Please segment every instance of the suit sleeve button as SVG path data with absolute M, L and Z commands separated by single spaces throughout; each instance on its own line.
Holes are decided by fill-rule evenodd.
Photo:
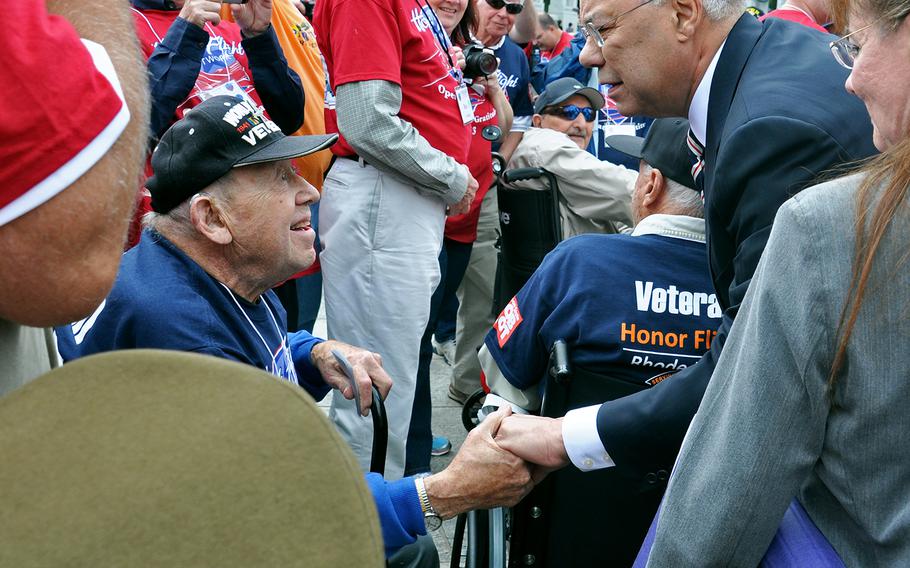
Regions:
M 651 472 L 650 472 L 645 475 L 645 479 L 647 483 L 651 484 L 655 484 L 657 481 L 657 477 L 655 473 Z

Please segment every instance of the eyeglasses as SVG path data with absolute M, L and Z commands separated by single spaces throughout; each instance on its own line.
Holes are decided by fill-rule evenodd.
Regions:
M 641 7 L 650 3 L 655 0 L 646 0 L 646 1 L 618 15 L 599 28 L 595 28 L 593 22 L 588 22 L 583 25 L 581 29 L 582 33 L 586 40 L 593 38 L 596 44 L 599 48 L 603 48 L 605 43 L 605 33 L 614 27 L 620 18 L 636 10 Z
M 886 14 L 880 17 L 873 22 L 849 33 L 836 40 L 828 43 L 834 57 L 839 64 L 844 67 L 852 70 L 856 57 L 858 57 L 861 49 L 849 38 L 855 34 L 871 27 L 886 19 L 905 16 L 908 9 L 904 4 L 892 13 Z
M 590 107 L 579 107 L 575 105 L 567 105 L 562 107 L 554 106 L 543 109 L 540 114 L 544 114 L 558 116 L 570 120 L 574 120 L 581 114 L 583 115 L 586 122 L 593 122 L 596 117 L 596 111 Z
M 504 6 L 508 14 L 516 15 L 522 12 L 523 8 L 523 3 L 519 2 L 507 2 L 503 0 L 486 0 L 486 3 L 495 10 L 501 10 Z
M 829 46 L 836 61 L 842 66 L 852 70 L 856 58 L 859 54 L 860 48 L 849 38 L 857 33 L 866 30 L 878 22 L 874 22 L 853 31 L 834 41 L 830 42 Z

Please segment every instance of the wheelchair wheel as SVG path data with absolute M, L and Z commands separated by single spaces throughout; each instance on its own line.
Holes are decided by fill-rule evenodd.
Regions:
M 468 397 L 462 408 L 462 423 L 467 431 L 472 430 L 479 422 L 477 415 L 482 405 L 483 400 L 487 393 L 483 389 L 479 389 Z

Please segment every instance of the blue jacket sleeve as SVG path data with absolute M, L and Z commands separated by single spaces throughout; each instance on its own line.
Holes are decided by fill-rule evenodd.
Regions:
M 388 482 L 377 473 L 368 473 L 365 478 L 373 495 L 377 508 L 385 546 L 385 551 L 387 558 L 403 546 L 416 542 L 417 536 L 426 534 L 426 529 L 413 477 L 407 477 L 396 481 Z
M 313 336 L 306 331 L 302 330 L 297 332 L 288 333 L 288 343 L 301 386 L 317 401 L 322 399 L 332 389 L 325 382 L 320 372 L 311 361 L 311 352 L 313 347 L 324 340 Z
M 202 57 L 208 43 L 208 32 L 182 18 L 178 17 L 170 27 L 164 38 L 155 48 L 147 63 L 149 76 L 151 100 L 150 138 L 153 144 L 157 141 L 172 122 L 178 105 L 185 100 L 191 91 L 198 76 Z
M 299 76 L 289 66 L 278 41 L 274 28 L 270 25 L 268 31 L 252 38 L 243 39 L 242 44 L 246 52 L 254 84 L 265 109 L 271 118 L 286 135 L 292 135 L 304 122 L 304 93 Z
M 546 62 L 537 63 L 531 70 L 531 83 L 537 93 L 542 93 L 550 82 L 563 77 L 572 77 L 585 84 L 591 71 L 579 63 L 579 56 L 585 42 L 584 36 L 579 32 L 567 48 L 556 57 Z

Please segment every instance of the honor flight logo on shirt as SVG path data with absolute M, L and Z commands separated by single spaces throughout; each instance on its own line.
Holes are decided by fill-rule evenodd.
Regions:
M 695 319 L 719 319 L 723 313 L 714 293 L 684 290 L 673 284 L 662 286 L 650 280 L 634 280 L 635 307 L 637 312 L 644 312 L 643 318 L 636 321 L 628 320 L 620 322 L 619 333 L 622 350 L 631 356 L 630 364 L 664 370 L 677 370 L 687 367 L 696 361 L 709 349 L 716 332 L 714 328 L 688 325 L 689 318 L 680 320 L 680 316 L 688 316 Z M 654 384 L 658 381 L 654 376 Z
M 523 318 L 518 306 L 517 298 L 513 297 L 503 310 L 494 323 L 492 327 L 496 330 L 499 347 L 503 347 L 523 320 Z

